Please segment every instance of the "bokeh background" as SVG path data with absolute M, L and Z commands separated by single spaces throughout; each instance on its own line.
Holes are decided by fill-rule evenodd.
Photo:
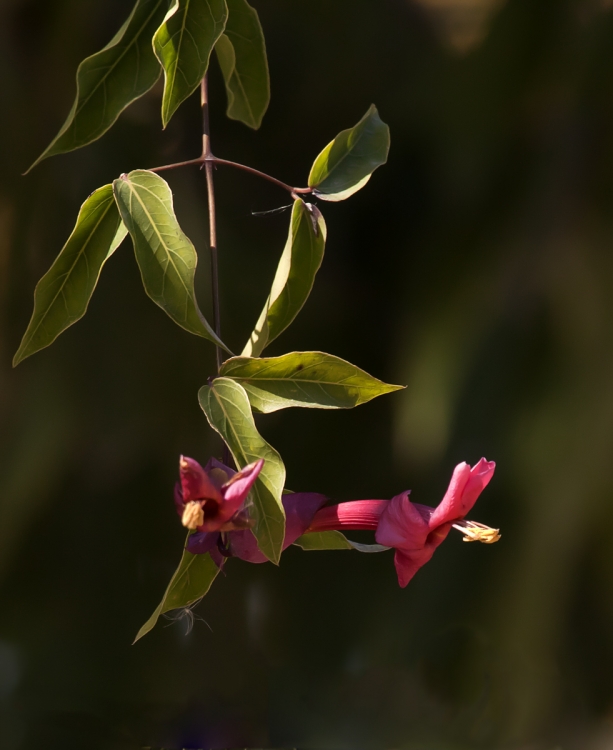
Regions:
M 157 604 L 179 558 L 183 537 L 171 501 L 180 452 L 203 460 L 221 450 L 197 404 L 196 392 L 215 368 L 212 347 L 175 327 L 144 295 L 128 241 L 107 264 L 87 316 L 46 350 L 12 370 L 10 362 L 31 313 L 33 287 L 63 245 L 85 196 L 123 171 L 194 157 L 200 147 L 198 98 L 185 102 L 165 133 L 159 122 L 159 87 L 127 110 L 110 133 L 86 149 L 46 161 L 26 177 L 20 176 L 58 130 L 73 100 L 76 64 L 108 41 L 129 12 L 128 0 L 2 0 L 0 11 L 0 746 L 4 750 L 108 750 L 248 747 L 563 750 L 613 749 L 613 3 L 606 0 L 256 0 L 268 42 L 273 99 L 259 133 L 224 118 L 225 97 L 216 63 L 211 72 L 213 146 L 219 156 L 246 162 L 293 184 L 304 184 L 314 155 L 340 130 L 356 122 L 373 101 L 392 130 L 390 160 L 361 192 L 343 204 L 322 206 L 330 230 L 327 254 L 313 294 L 294 326 L 269 348 L 273 355 L 300 348 L 329 350 L 406 389 L 349 412 L 286 411 L 259 419 L 260 429 L 287 461 L 289 487 L 326 493 L 337 500 L 391 496 L 409 487 L 422 503 L 436 505 L 457 462 L 485 457 L 498 461 L 496 476 L 474 510 L 474 518 L 502 529 L 502 542 L 490 548 L 450 538 L 404 591 L 397 586 L 390 554 L 286 552 L 280 568 L 232 562 L 194 614 L 167 621 L 133 647 L 132 637 Z M 216 177 L 219 207 L 224 339 L 239 349 L 261 309 L 287 230 L 288 215 L 251 216 L 287 203 L 286 194 L 245 174 L 219 170 Z M 206 191 L 202 174 L 193 168 L 169 174 L 180 221 L 201 252 L 198 284 L 203 307 L 208 305 Z

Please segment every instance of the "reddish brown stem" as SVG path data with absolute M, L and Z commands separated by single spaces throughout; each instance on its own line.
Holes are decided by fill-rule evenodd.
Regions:
M 228 160 L 216 157 L 210 152 L 210 136 L 203 135 L 203 154 L 199 157 L 194 159 L 153 168 L 147 171 L 158 172 L 193 165 L 199 165 L 206 168 L 208 164 L 214 165 L 216 164 L 230 166 L 245 172 L 252 174 L 268 181 L 287 191 L 293 196 L 304 195 L 312 193 L 313 189 L 309 187 L 299 188 L 293 187 L 274 177 L 252 167 Z M 206 148 L 205 139 L 209 150 L 205 154 L 204 149 Z M 203 119 L 204 117 L 204 108 L 203 110 Z
M 211 267 L 211 275 L 214 331 L 221 338 L 220 305 L 218 259 L 215 199 L 213 173 L 213 162 L 206 157 L 211 156 L 209 113 L 207 77 L 206 74 L 201 83 L 202 131 L 203 150 L 201 160 L 205 168 L 207 187 L 209 223 L 209 236 Z M 216 345 L 216 352 L 217 372 L 219 373 L 222 363 L 222 349 Z

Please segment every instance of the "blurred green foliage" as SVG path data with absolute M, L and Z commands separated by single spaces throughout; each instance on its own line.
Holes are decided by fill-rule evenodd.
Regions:
M 9 364 L 31 313 L 33 287 L 65 242 L 84 197 L 122 172 L 196 156 L 200 149 L 198 100 L 188 100 L 162 134 L 159 118 L 160 86 L 127 110 L 112 131 L 86 150 L 47 160 L 26 177 L 19 176 L 56 133 L 74 97 L 74 73 L 80 60 L 105 45 L 126 16 L 121 0 L 5 0 L 0 9 L 0 379 L 0 747 L 7 750 L 160 747 L 298 746 L 308 748 L 599 750 L 613 743 L 613 148 L 613 10 L 605 0 L 507 0 L 490 19 L 489 33 L 469 50 L 458 26 L 460 0 L 255 1 L 266 34 L 272 81 L 271 106 L 259 133 L 226 119 L 223 79 L 214 64 L 210 89 L 214 153 L 250 164 L 293 184 L 304 184 L 314 153 L 374 102 L 393 133 L 390 160 L 350 202 L 325 208 L 331 241 L 312 296 L 294 325 L 270 350 L 270 356 L 296 348 L 330 350 L 389 382 L 408 383 L 408 389 L 349 412 L 288 410 L 258 418 L 258 428 L 283 453 L 292 489 L 318 491 L 340 500 L 392 495 L 411 486 L 415 501 L 436 505 L 456 463 L 485 456 L 498 462 L 497 474 L 472 515 L 504 532 L 497 546 L 462 545 L 458 536 L 447 541 L 406 590 L 398 589 L 390 555 L 288 551 L 280 568 L 232 563 L 201 606 L 189 636 L 184 619 L 130 647 L 134 633 L 158 601 L 179 559 L 183 535 L 171 502 L 179 452 L 203 461 L 220 446 L 206 424 L 195 395 L 215 366 L 212 346 L 180 331 L 141 293 L 137 268 L 126 243 L 109 261 L 85 319 L 13 372 Z M 264 301 L 286 233 L 287 216 L 251 217 L 288 200 L 275 187 L 220 168 L 217 172 L 224 338 L 233 349 L 246 339 Z M 195 168 L 169 174 L 180 222 L 206 264 L 206 197 L 203 175 Z

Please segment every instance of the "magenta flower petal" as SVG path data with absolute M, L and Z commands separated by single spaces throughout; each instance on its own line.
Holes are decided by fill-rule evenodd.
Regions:
M 181 455 L 180 460 L 180 479 L 184 503 L 195 500 L 213 500 L 219 503 L 222 501 L 222 495 L 220 491 L 211 481 L 205 469 L 195 460 Z
M 430 529 L 428 522 L 422 515 L 414 504 L 409 500 L 409 492 L 405 492 L 391 499 L 381 515 L 375 536 L 377 543 L 389 547 L 417 550 L 422 548 L 426 542 Z
M 480 494 L 492 478 L 495 468 L 495 462 L 488 462 L 485 458 L 481 458 L 479 462 L 472 468 L 467 463 L 462 463 L 456 466 L 448 489 L 443 499 L 433 513 L 430 522 L 433 526 L 461 519 L 471 510 Z
M 397 575 L 399 586 L 405 588 L 420 568 L 430 560 L 436 548 L 432 546 L 429 550 L 424 548 L 419 555 L 406 554 L 401 550 L 396 550 L 394 558 L 394 563 Z
M 220 469 L 226 473 L 228 477 L 232 477 L 236 472 L 235 470 L 227 466 L 217 459 L 213 457 L 211 457 L 204 468 L 207 473 L 214 469 Z
M 179 482 L 176 482 L 174 490 L 174 499 L 175 507 L 179 516 L 182 518 L 185 507 L 181 485 Z
M 186 545 L 186 549 L 193 554 L 204 554 L 210 551 L 214 548 L 216 549 L 217 541 L 219 536 L 218 532 L 207 533 L 201 532 L 195 532 L 189 536 Z
M 283 495 L 282 501 L 286 514 L 286 530 L 284 542 L 284 549 L 295 542 L 300 536 L 304 534 L 309 527 L 316 513 L 327 501 L 327 497 L 321 494 L 315 493 L 292 493 Z
M 229 544 L 232 556 L 237 557 L 251 563 L 260 563 L 267 562 L 267 558 L 259 549 L 254 535 L 249 529 L 231 532 Z
M 219 549 L 215 546 L 208 552 L 216 565 L 221 570 L 226 560 L 226 558 L 219 553 Z
M 232 515 L 238 510 L 248 496 L 250 490 L 264 466 L 264 460 L 261 459 L 256 462 L 244 467 L 240 472 L 234 474 L 227 483 L 224 484 L 221 489 L 224 501 L 224 507 L 234 508 Z
M 225 482 L 221 487 L 220 491 L 222 499 L 220 503 L 207 502 L 203 507 L 204 517 L 203 523 L 198 527 L 198 531 L 217 531 L 223 528 L 235 515 L 243 505 L 252 486 L 264 465 L 264 460 L 260 460 L 243 468 L 240 472 L 234 473 L 230 480 Z M 224 473 L 220 468 L 213 468 L 209 470 L 209 474 L 214 476 L 215 472 Z
M 186 550 L 192 554 L 204 554 L 208 552 L 215 563 L 217 567 L 221 569 L 225 561 L 218 548 L 219 532 L 208 533 L 196 532 L 188 537 L 186 545 Z
M 230 480 L 237 472 L 233 469 L 232 469 L 216 459 L 211 457 L 203 469 L 212 483 L 220 490 L 222 486 Z
M 282 500 L 286 515 L 286 529 L 283 547 L 285 549 L 294 542 L 308 529 L 317 511 L 327 500 L 326 496 L 316 493 L 292 493 L 283 495 Z M 233 531 L 229 535 L 230 548 L 233 555 L 249 562 L 256 563 L 262 563 L 268 560 L 259 549 L 255 538 L 251 530 Z

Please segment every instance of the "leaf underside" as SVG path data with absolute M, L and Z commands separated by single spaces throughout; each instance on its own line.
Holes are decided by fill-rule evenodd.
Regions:
M 335 356 L 319 352 L 295 352 L 270 358 L 255 358 L 237 357 L 228 359 L 222 366 L 220 374 L 239 382 L 246 391 L 253 409 L 260 413 L 270 413 L 287 407 L 300 407 L 326 409 L 341 409 L 355 407 L 381 395 L 398 390 L 403 386 L 385 384 L 357 367 Z
M 264 36 L 257 12 L 244 0 L 227 0 L 229 15 L 224 34 L 217 41 L 216 50 L 225 83 L 228 100 L 228 104 L 226 113 L 229 118 L 237 120 L 254 129 L 259 128 L 270 101 L 270 81 Z
M 138 632 L 134 641 L 135 643 L 153 628 L 162 614 L 174 609 L 189 607 L 207 594 L 219 570 L 209 554 L 194 555 L 184 549 L 180 563 L 172 578 L 160 603 L 151 616 L 143 625 Z
M 180 326 L 190 332 L 208 339 L 228 351 L 227 347 L 219 339 L 198 308 L 194 288 L 194 280 L 197 256 L 194 246 L 181 229 L 174 213 L 171 191 L 167 183 L 155 173 L 143 170 L 136 170 L 114 181 L 113 188 L 120 213 L 132 239 L 145 290 L 152 300 L 158 305 Z
M 180 104 L 196 90 L 207 71 L 211 52 L 215 44 L 224 30 L 228 14 L 225 0 L 176 0 L 153 38 L 153 47 L 156 55 L 163 68 L 165 80 L 162 104 L 162 121 L 165 128 Z
M 116 206 L 110 183 L 94 191 L 81 206 L 74 229 L 52 266 L 37 284 L 34 294 L 34 310 L 27 329 L 13 361 L 13 367 L 27 357 L 48 346 L 67 328 L 84 316 L 104 264 L 119 245 L 127 233 Z
M 289 236 L 280 259 L 269 296 L 249 340 L 243 350 L 242 356 L 251 357 L 258 357 L 267 345 L 284 331 L 291 323 L 302 308 L 312 289 L 316 274 L 322 262 L 325 248 L 326 228 L 323 217 L 316 207 L 298 199 L 294 203 L 291 218 Z
M 151 38 L 162 22 L 169 6 L 169 0 L 138 0 L 129 17 L 106 47 L 81 62 L 76 73 L 77 92 L 75 100 L 66 120 L 56 137 L 30 168 L 49 156 L 68 152 L 84 146 L 100 138 L 113 124 L 119 115 L 128 105 L 151 89 L 158 79 L 161 69 L 152 49 Z
M 314 194 L 321 199 L 329 201 L 339 201 L 347 198 L 365 185 L 374 170 L 386 162 L 390 144 L 389 127 L 379 117 L 376 107 L 372 105 L 364 116 L 353 128 L 342 131 L 317 157 L 312 167 L 308 180 L 309 187 L 314 188 Z
M 283 462 L 276 450 L 265 441 L 257 431 L 246 392 L 239 383 L 221 376 L 199 390 L 199 402 L 212 428 L 218 432 L 229 448 L 239 469 L 261 458 L 266 461 L 250 493 L 253 504 L 250 512 L 255 522 L 253 529 L 259 548 L 268 559 L 278 565 L 282 549 L 285 531 L 285 514 L 281 500 L 286 474 Z
M 376 553 L 389 550 L 391 548 L 377 544 L 364 544 L 348 540 L 341 531 L 331 530 L 333 531 L 316 532 L 312 532 L 302 535 L 293 543 L 306 551 L 345 550 L 356 550 L 365 553 Z

